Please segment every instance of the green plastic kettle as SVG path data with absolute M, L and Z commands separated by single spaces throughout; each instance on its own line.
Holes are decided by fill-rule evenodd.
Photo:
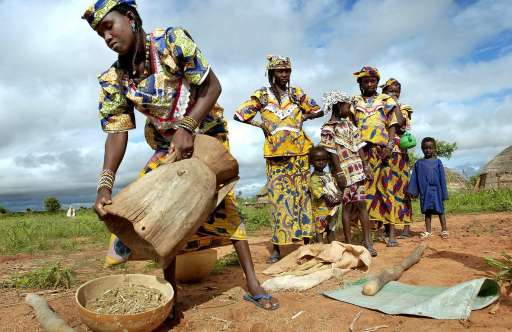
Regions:
M 417 143 L 416 144 L 416 139 L 411 133 L 407 131 L 400 137 L 400 144 L 399 144 L 401 149 L 409 149 L 415 147 Z

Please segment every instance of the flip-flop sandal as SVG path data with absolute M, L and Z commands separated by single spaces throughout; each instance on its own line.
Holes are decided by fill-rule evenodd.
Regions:
M 386 246 L 389 247 L 395 247 L 399 246 L 399 243 L 396 241 L 388 241 Z
M 422 232 L 420 235 L 420 238 L 424 240 L 429 238 L 432 237 L 432 233 L 428 232 L 424 231 L 426 232 Z
M 280 255 L 272 255 L 266 260 L 267 264 L 273 264 L 277 262 L 281 259 Z
M 412 238 L 412 234 L 410 233 L 402 233 L 397 237 L 400 239 L 407 239 Z
M 377 241 L 382 243 L 386 243 L 386 238 L 384 234 L 385 233 L 380 233 L 382 234 L 377 234 Z
M 271 302 L 272 296 L 269 294 L 260 294 L 253 296 L 248 293 L 243 296 L 243 299 L 254 304 L 259 308 L 266 310 L 275 310 L 279 308 L 280 307 L 279 303 L 273 303 Z M 268 300 L 271 305 L 269 308 L 265 307 L 261 302 L 261 300 Z
M 374 249 L 372 245 L 367 245 L 363 243 L 363 245 L 370 253 L 371 257 L 376 257 L 378 254 L 376 250 Z

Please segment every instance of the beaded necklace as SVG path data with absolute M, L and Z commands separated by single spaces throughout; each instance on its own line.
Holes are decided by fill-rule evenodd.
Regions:
M 146 34 L 145 39 L 145 52 L 144 71 L 142 75 L 135 76 L 137 75 L 137 71 L 135 70 L 132 72 L 133 76 L 131 79 L 135 82 L 138 83 L 149 75 L 151 71 L 151 61 L 150 57 L 151 43 L 151 34 Z

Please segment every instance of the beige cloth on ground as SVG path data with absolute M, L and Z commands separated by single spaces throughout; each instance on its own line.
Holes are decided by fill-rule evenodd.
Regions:
M 291 290 L 305 290 L 316 286 L 334 276 L 340 277 L 351 269 L 358 268 L 366 272 L 371 263 L 371 256 L 367 249 L 362 246 L 345 244 L 334 240 L 331 244 L 315 244 L 304 246 L 299 248 L 262 272 L 275 277 L 266 281 L 261 285 L 268 291 Z

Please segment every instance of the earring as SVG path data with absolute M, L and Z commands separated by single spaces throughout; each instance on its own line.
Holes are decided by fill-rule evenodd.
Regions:
M 137 32 L 137 27 L 135 23 L 136 22 L 131 22 L 131 28 L 132 32 L 135 32 L 133 33 Z

